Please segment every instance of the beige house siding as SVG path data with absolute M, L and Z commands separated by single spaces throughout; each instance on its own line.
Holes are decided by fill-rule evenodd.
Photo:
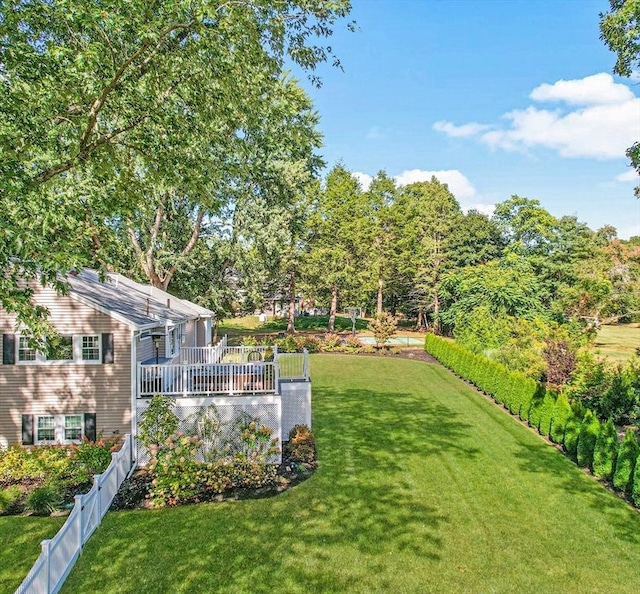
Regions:
M 0 365 L 0 445 L 21 443 L 22 415 L 96 413 L 96 431 L 107 437 L 131 432 L 131 330 L 129 326 L 68 296 L 57 296 L 54 290 L 38 288 L 34 297 L 35 301 L 49 308 L 51 321 L 62 335 L 71 335 L 113 334 L 114 364 L 93 363 L 51 362 L 26 364 Z M 2 334 L 15 334 L 15 317 L 0 309 L 0 330 Z

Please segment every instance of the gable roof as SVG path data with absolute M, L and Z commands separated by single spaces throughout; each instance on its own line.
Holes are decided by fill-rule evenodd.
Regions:
M 66 276 L 64 280 L 69 284 L 69 296 L 125 323 L 136 330 L 145 330 L 169 324 L 175 324 L 194 319 L 214 317 L 214 312 L 189 301 L 180 299 L 160 289 L 134 281 L 118 273 L 109 273 L 102 279 L 96 270 L 84 269 L 77 274 Z

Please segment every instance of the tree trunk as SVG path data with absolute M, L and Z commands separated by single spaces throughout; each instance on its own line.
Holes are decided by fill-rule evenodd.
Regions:
M 376 315 L 379 316 L 383 313 L 383 280 L 381 275 L 379 275 L 378 280 L 377 302 L 377 306 Z
M 338 290 L 337 286 L 333 286 L 331 293 L 331 304 L 328 324 L 328 328 L 329 332 L 335 332 L 335 322 L 337 307 Z
M 417 308 L 419 309 L 418 310 L 416 328 L 417 330 L 421 330 L 425 327 L 424 320 L 423 308 L 421 306 Z
M 292 270 L 290 274 L 289 291 L 289 303 L 288 318 L 287 333 L 291 334 L 295 333 L 295 304 L 296 300 L 295 289 L 295 272 Z
M 436 290 L 434 298 L 434 323 L 433 321 L 434 332 L 437 336 L 441 334 L 441 330 L 439 318 L 439 298 L 437 290 Z

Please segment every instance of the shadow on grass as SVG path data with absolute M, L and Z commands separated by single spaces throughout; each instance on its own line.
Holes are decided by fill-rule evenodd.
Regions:
M 460 422 L 452 411 L 425 398 L 405 393 L 381 393 L 356 389 L 340 391 L 317 388 L 313 398 L 322 401 L 315 423 L 320 463 L 315 475 L 294 489 L 275 498 L 143 512 L 120 512 L 109 514 L 99 532 L 91 539 L 83 557 L 92 562 L 80 565 L 62 592 L 95 591 L 118 582 L 121 592 L 274 592 L 323 592 L 384 591 L 395 587 L 390 578 L 380 575 L 389 556 L 401 554 L 425 562 L 441 560 L 440 551 L 450 518 L 423 496 L 425 476 L 421 475 L 423 458 L 446 450 L 473 457 L 477 450 L 461 447 L 459 442 L 471 439 L 469 426 Z M 134 575 L 137 567 L 145 567 L 144 575 Z
M 542 443 L 534 445 L 520 445 L 520 450 L 515 456 L 521 461 L 520 468 L 524 472 L 545 474 L 546 478 L 556 485 L 565 492 L 586 501 L 593 514 L 603 516 L 608 524 L 612 526 L 618 536 L 629 543 L 640 544 L 640 514 L 627 503 L 582 469 L 560 451 L 546 443 Z

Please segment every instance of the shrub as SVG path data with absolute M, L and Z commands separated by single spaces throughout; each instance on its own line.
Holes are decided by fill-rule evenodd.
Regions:
M 105 440 L 101 437 L 95 442 L 85 440 L 79 445 L 71 446 L 71 456 L 75 474 L 79 482 L 90 481 L 94 475 L 103 473 L 111 462 L 111 453 L 117 449 L 117 442 L 113 440 Z
M 286 337 L 276 340 L 275 343 L 278 347 L 278 351 L 284 353 L 293 353 L 298 352 L 301 350 L 298 343 L 296 339 L 293 335 L 287 335 Z
M 595 415 L 591 410 L 587 410 L 580 426 L 577 447 L 577 461 L 580 466 L 585 467 L 592 468 L 594 450 L 596 442 L 600 429 L 600 423 Z
M 271 438 L 273 430 L 253 419 L 241 420 L 237 427 L 240 433 L 240 439 L 242 446 L 242 450 L 241 454 L 245 457 L 247 462 L 258 463 L 264 464 L 272 457 L 279 453 L 278 442 L 278 438 Z
M 138 426 L 138 441 L 145 447 L 151 450 L 153 446 L 160 448 L 165 441 L 177 431 L 179 422 L 177 417 L 173 411 L 174 399 L 163 395 L 154 395 L 151 399 L 147 408 L 142 414 L 141 420 Z
M 539 432 L 545 436 L 550 436 L 553 414 L 557 397 L 555 393 L 547 389 L 541 404 L 539 422 Z
M 571 407 L 565 393 L 561 392 L 557 398 L 553 410 L 551 424 L 550 438 L 555 443 L 562 444 L 563 442 L 566 424 L 572 413 Z
M 582 408 L 577 404 L 571 407 L 571 411 L 566 421 L 563 442 L 563 446 L 565 451 L 573 460 L 577 460 L 577 448 L 581 424 L 584 414 Z
M 616 428 L 611 420 L 602 424 L 595 444 L 593 458 L 593 472 L 595 476 L 608 480 L 612 479 L 619 445 Z
M 315 439 L 313 433 L 309 427 L 305 425 L 296 425 L 289 431 L 289 440 L 285 447 L 285 451 L 294 462 L 313 463 L 316 458 L 316 454 Z
M 324 336 L 324 339 L 321 345 L 321 350 L 327 352 L 334 352 L 342 350 L 342 341 L 341 337 L 337 334 L 333 333 L 329 333 Z
M 154 506 L 173 505 L 195 501 L 198 494 L 202 491 L 204 479 L 200 471 L 204 466 L 195 460 L 200 444 L 198 437 L 175 434 L 167 439 L 163 448 L 158 451 L 157 456 L 151 463 L 149 469 L 154 476 L 149 495 Z
M 364 345 L 357 337 L 349 335 L 345 340 L 344 347 L 347 352 L 357 352 L 361 351 L 361 350 Z
M 577 364 L 577 357 L 575 351 L 573 351 L 565 340 L 550 340 L 546 344 L 543 350 L 543 355 L 546 365 L 546 378 L 549 385 L 555 387 L 560 387 L 568 382 Z
M 531 400 L 528 415 L 528 419 L 529 425 L 539 430 L 541 421 L 546 393 L 545 386 L 539 385 Z
M 636 506 L 640 507 L 640 454 L 635 462 L 635 467 L 633 475 L 633 481 L 631 493 L 632 500 Z
M 35 488 L 25 497 L 25 506 L 28 511 L 35 515 L 49 515 L 61 506 L 62 502 L 62 498 L 58 488 L 51 484 L 46 484 Z
M 5 514 L 10 515 L 21 513 L 23 509 L 22 498 L 22 491 L 18 485 L 12 485 L 4 489 L 0 489 L 0 516 Z
M 386 312 L 384 312 L 369 321 L 369 329 L 372 331 L 376 341 L 376 346 L 380 348 L 386 343 L 388 339 L 392 338 L 395 334 L 397 330 L 397 318 Z
M 296 343 L 298 346 L 299 351 L 303 351 L 305 349 L 310 353 L 316 353 L 320 351 L 321 343 L 320 339 L 315 336 L 311 335 L 303 335 L 296 337 Z
M 616 462 L 613 478 L 613 484 L 616 489 L 629 493 L 632 486 L 632 480 L 636 461 L 640 452 L 640 448 L 636 434 L 633 429 L 628 429 L 620 445 Z

